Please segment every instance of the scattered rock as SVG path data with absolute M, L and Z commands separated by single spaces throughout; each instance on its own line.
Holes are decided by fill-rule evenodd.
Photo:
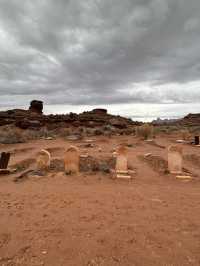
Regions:
M 123 120 L 115 118 L 114 118 L 109 121 L 110 125 L 114 126 L 115 127 L 120 129 L 124 129 L 127 128 L 127 123 Z
M 95 144 L 91 143 L 86 143 L 88 144 L 83 144 L 79 146 L 82 148 L 94 148 L 95 146 Z
M 67 136 L 66 139 L 70 141 L 75 141 L 80 140 L 83 138 L 79 135 L 69 135 L 71 136 Z

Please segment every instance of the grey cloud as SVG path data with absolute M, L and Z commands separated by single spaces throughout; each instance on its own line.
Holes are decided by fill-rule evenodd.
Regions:
M 83 1 L 77 0 L 37 0 L 33 1 L 27 0 L 0 0 L 0 89 L 1 105 L 17 104 L 21 105 L 31 98 L 39 98 L 50 104 L 101 104 L 145 102 L 155 103 L 170 102 L 195 102 L 200 101 L 200 91 L 198 87 L 200 67 L 200 33 L 200 2 L 196 0 L 98 0 L 87 0 Z

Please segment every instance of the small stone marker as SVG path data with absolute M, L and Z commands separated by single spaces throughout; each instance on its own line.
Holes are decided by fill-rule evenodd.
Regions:
M 119 173 L 128 173 L 128 167 L 127 152 L 127 148 L 124 146 L 120 146 L 118 149 L 117 153 L 116 166 L 116 172 Z
M 194 139 L 195 145 L 199 145 L 200 143 L 200 141 L 199 136 L 195 136 L 195 141 Z
M 182 172 L 182 166 L 183 148 L 181 146 L 177 145 L 173 145 L 168 148 L 168 169 L 170 173 L 175 174 L 181 174 Z
M 118 149 L 117 153 L 116 164 L 116 170 L 117 178 L 120 179 L 130 179 L 131 177 L 128 173 L 128 167 L 127 152 L 127 148 L 124 146 L 120 146 Z
M 70 146 L 66 151 L 64 157 L 65 169 L 65 173 L 68 174 L 77 174 L 79 171 L 79 152 L 78 148 L 74 146 Z
M 10 153 L 3 152 L 1 153 L 0 162 L 0 169 L 5 169 L 3 170 L 7 169 L 10 157 Z
M 48 169 L 50 166 L 50 162 L 51 158 L 50 153 L 46 150 L 41 150 L 38 154 L 38 156 L 36 162 L 36 167 L 38 171 L 48 170 Z

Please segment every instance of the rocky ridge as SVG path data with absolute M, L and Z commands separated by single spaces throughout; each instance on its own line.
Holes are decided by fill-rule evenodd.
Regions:
M 39 129 L 45 127 L 48 129 L 53 129 L 63 127 L 80 127 L 82 126 L 92 128 L 96 128 L 104 126 L 117 128 L 118 129 L 126 129 L 134 125 L 140 125 L 140 122 L 134 122 L 130 119 L 119 116 L 108 114 L 106 109 L 95 109 L 91 111 L 78 114 L 74 113 L 54 115 L 53 114 L 49 115 L 45 115 L 42 113 L 43 107 L 43 102 L 34 100 L 32 101 L 28 110 L 19 109 L 15 109 L 6 111 L 0 111 L 0 126 L 9 125 L 14 125 L 19 128 L 24 129 Z

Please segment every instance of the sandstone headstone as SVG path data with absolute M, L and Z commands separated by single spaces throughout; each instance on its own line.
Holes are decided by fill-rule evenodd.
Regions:
M 78 148 L 74 146 L 70 146 L 66 151 L 64 157 L 65 169 L 65 173 L 68 174 L 77 174 L 79 171 L 79 152 Z
M 182 165 L 183 149 L 181 146 L 177 145 L 173 145 L 168 148 L 168 170 L 171 172 L 169 173 L 178 174 L 182 173 Z
M 46 150 L 41 150 L 38 154 L 38 156 L 36 160 L 36 167 L 38 171 L 48 170 L 48 169 L 50 166 L 50 162 L 51 158 L 50 153 Z
M 120 174 L 124 174 L 128 173 L 128 167 L 127 152 L 127 148 L 124 146 L 120 146 L 118 149 L 117 153 L 116 164 L 116 172 Z

